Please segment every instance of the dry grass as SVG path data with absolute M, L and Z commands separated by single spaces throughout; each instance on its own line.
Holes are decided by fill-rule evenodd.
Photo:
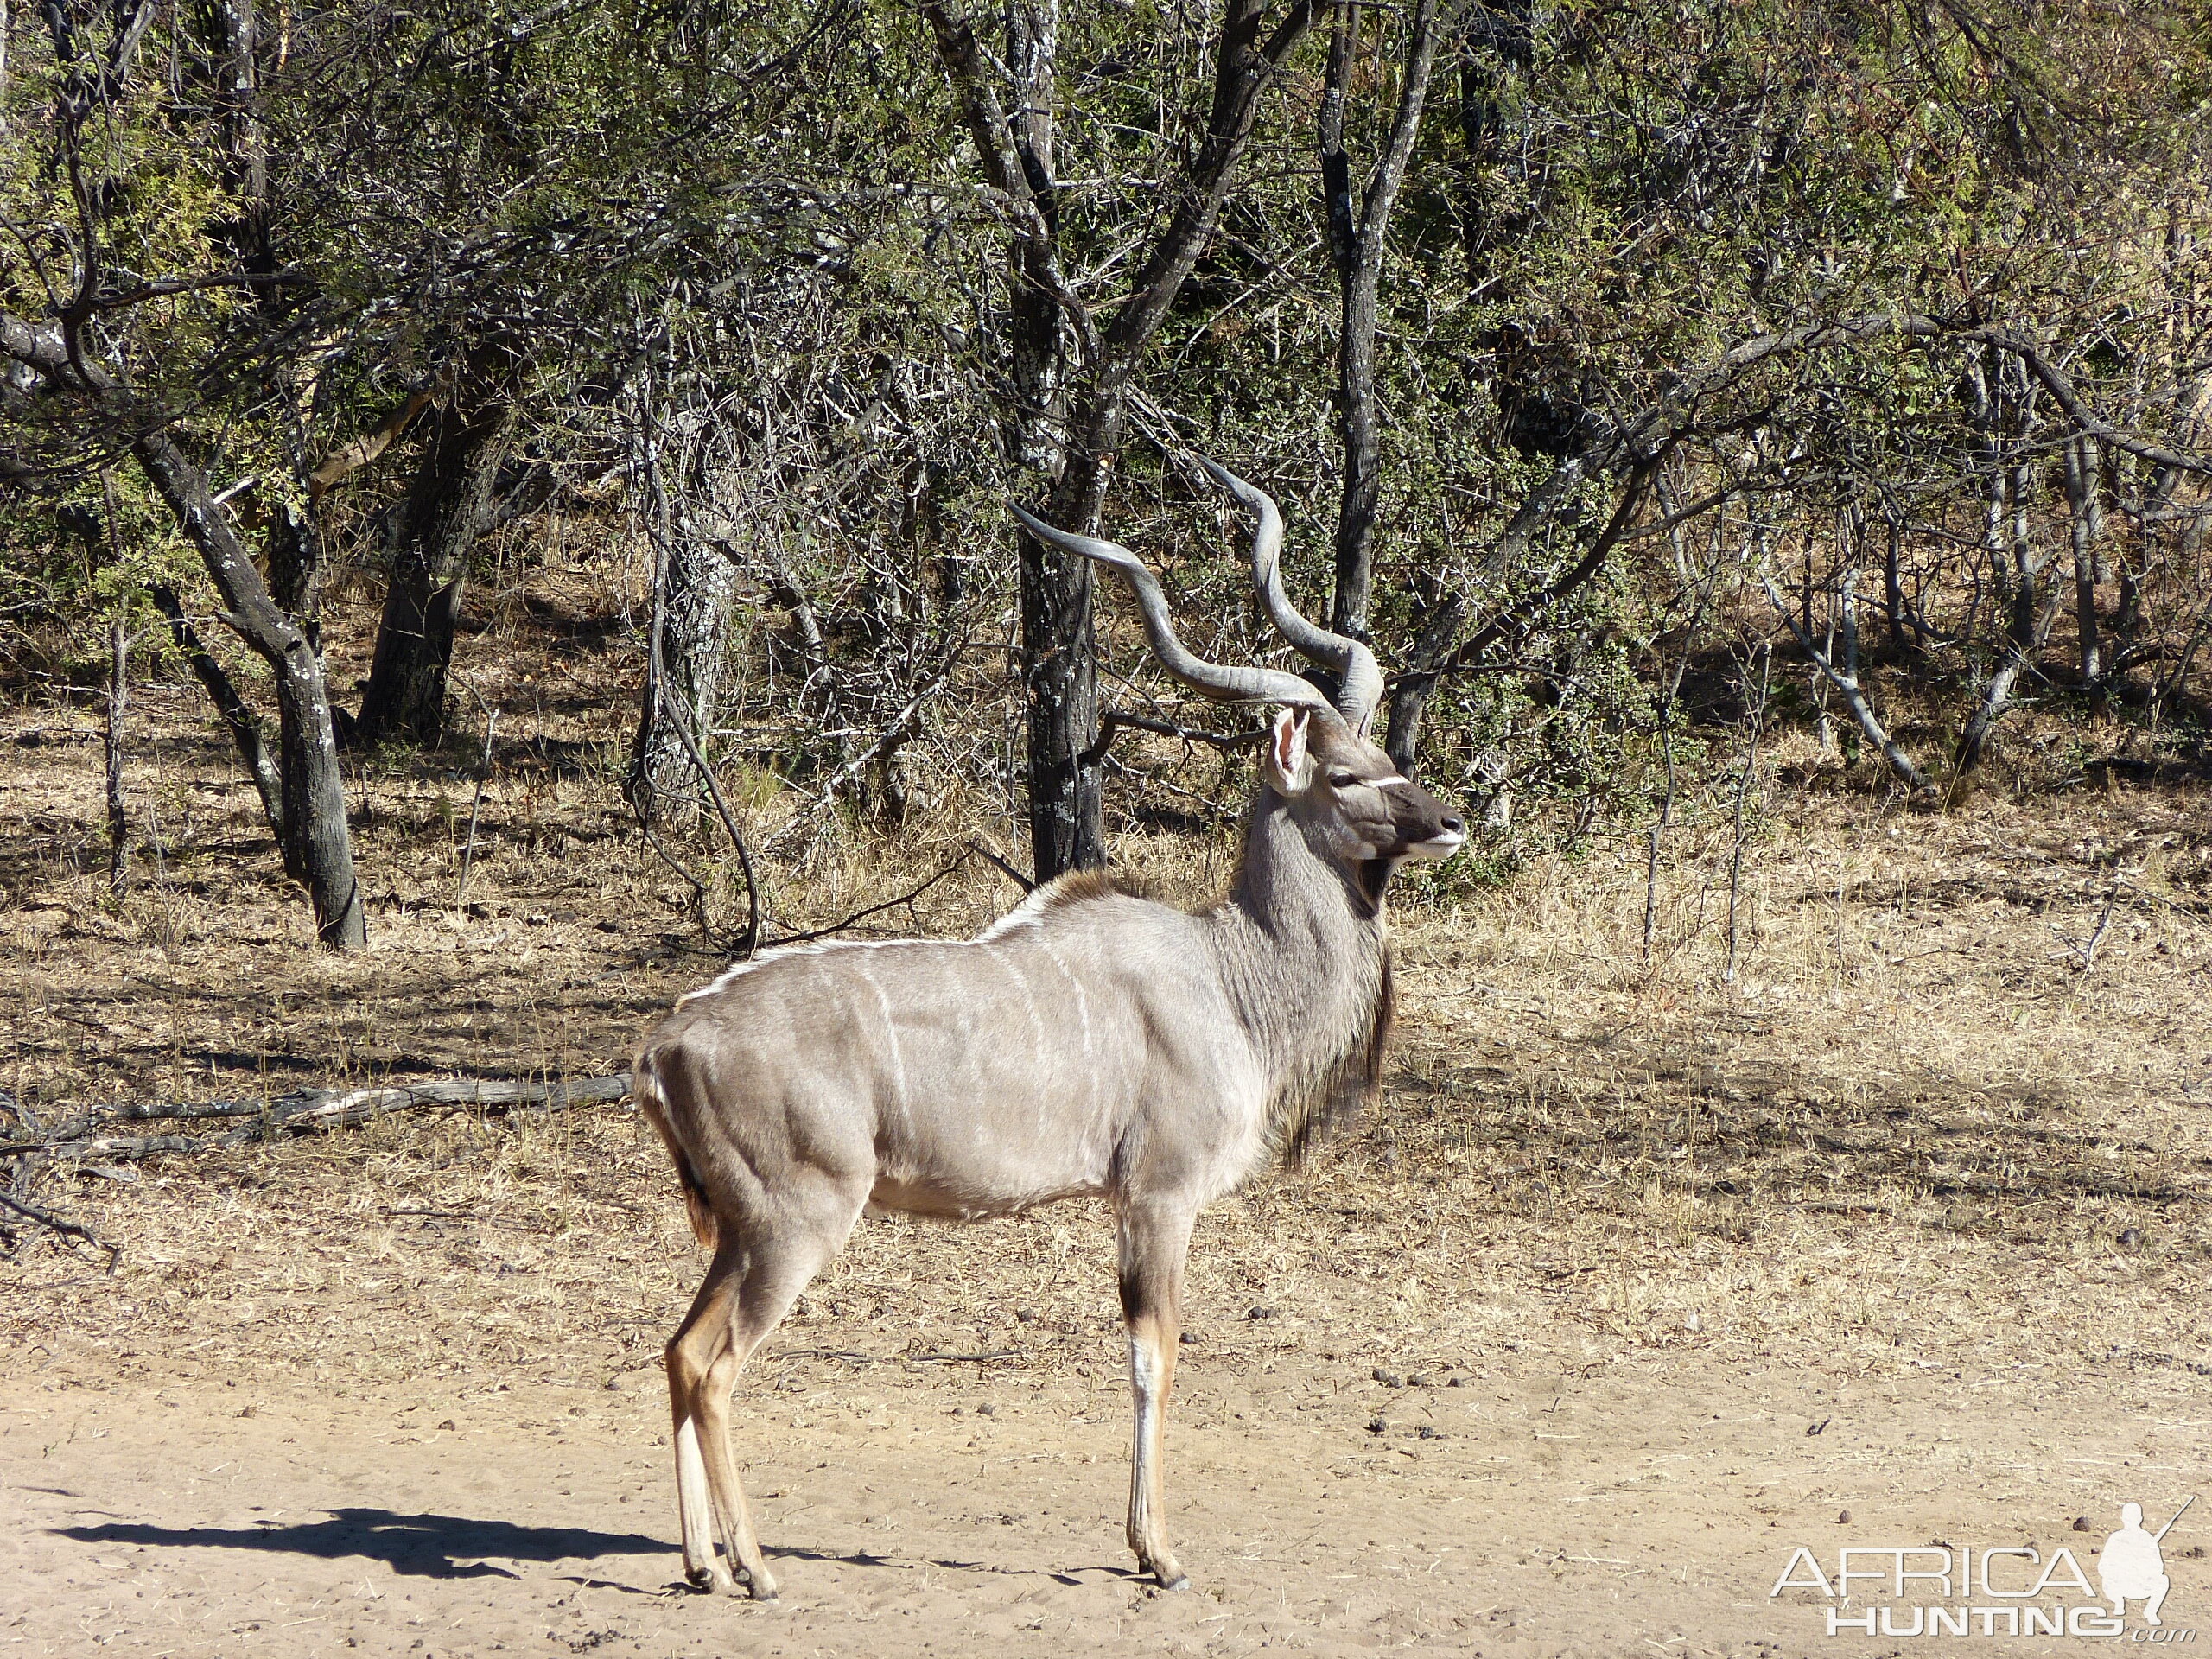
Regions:
M 1383 1105 L 1311 1170 L 1271 1176 L 1202 1222 L 1193 1266 L 1194 1331 L 1249 1358 L 1296 1345 L 1409 1366 L 1478 1365 L 1485 1351 L 1539 1345 L 1571 1368 L 1631 1348 L 1690 1348 L 1857 1373 L 2031 1370 L 2089 1356 L 2149 1367 L 2212 1365 L 2200 1296 L 2212 1249 L 2212 1042 L 2202 1014 L 2212 960 L 2212 850 L 2199 793 L 2081 791 L 2019 802 L 1993 792 L 1948 817 L 1907 816 L 1867 796 L 1774 793 L 1747 853 L 1738 973 L 1724 977 L 1728 825 L 1708 814 L 1669 845 L 1646 964 L 1643 842 L 1595 844 L 1487 892 L 1402 906 L 1403 1028 Z M 612 779 L 629 705 L 621 654 L 605 647 L 508 659 L 486 692 L 509 710 L 465 909 L 452 903 L 474 784 L 474 743 L 366 779 L 360 854 L 372 897 L 372 950 L 344 960 L 311 950 L 303 907 L 276 889 L 252 803 L 181 689 L 148 688 L 143 729 L 173 734 L 138 754 L 132 781 L 146 836 L 134 892 L 118 904 L 101 888 L 97 725 L 87 711 L 19 710 L 0 732 L 7 1008 L 0 1084 L 35 1113 L 114 1098 L 203 1097 L 385 1076 L 596 1074 L 617 1068 L 654 1015 L 714 967 L 684 916 L 684 890 L 627 836 Z M 0 1326 L 18 1354 L 67 1345 L 162 1371 L 274 1365 L 333 1378 L 619 1380 L 651 1364 L 697 1272 L 659 1153 L 625 1110 L 397 1121 L 342 1136 L 48 1180 L 43 1197 L 127 1246 L 114 1280 L 82 1255 L 29 1242 L 0 1283 Z M 801 1306 L 785 1347 L 883 1355 L 996 1351 L 1037 1368 L 1118 1370 L 1105 1219 L 1074 1204 L 1021 1221 L 963 1230 L 871 1222 Z M 775 895 L 785 925 L 818 923 L 912 885 L 960 847 L 976 817 L 940 804 L 894 845 L 836 828 Z M 966 932 L 1011 899 L 1005 881 L 973 859 L 890 921 L 923 931 Z M 1128 835 L 1122 855 L 1190 897 L 1219 886 L 1231 850 L 1221 837 Z M 782 1362 L 796 1376 L 865 1370 L 867 1362 L 819 1356 Z

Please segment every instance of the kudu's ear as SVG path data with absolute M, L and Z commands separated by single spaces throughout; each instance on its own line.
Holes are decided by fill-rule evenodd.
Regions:
M 1266 780 L 1277 792 L 1287 796 L 1302 791 L 1310 782 L 1313 763 L 1306 747 L 1311 709 L 1293 706 L 1280 710 L 1274 718 L 1269 743 L 1264 756 L 1262 768 Z

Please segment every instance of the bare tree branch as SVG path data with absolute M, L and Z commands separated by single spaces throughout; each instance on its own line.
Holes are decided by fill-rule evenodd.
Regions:
M 1763 566 L 1758 575 L 1770 601 L 1820 672 L 1839 690 L 1867 741 L 1875 745 L 1898 779 L 1916 791 L 1931 785 L 1903 748 L 1891 739 L 1866 699 L 1859 682 L 1855 601 L 1856 570 L 1846 573 L 1841 601 L 1847 666 L 1840 671 L 1815 643 L 1777 588 L 1770 574 Z
M 76 1238 L 107 1252 L 106 1272 L 115 1273 L 123 1247 L 101 1238 L 92 1230 L 0 1187 L 0 1207 L 55 1233 Z

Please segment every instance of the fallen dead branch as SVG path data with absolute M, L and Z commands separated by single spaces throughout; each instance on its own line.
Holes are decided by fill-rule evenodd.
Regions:
M 105 1239 L 88 1228 L 0 1188 L 0 1210 L 60 1236 L 73 1237 L 107 1252 L 106 1271 L 112 1275 L 121 1254 L 122 1246 Z M 0 1254 L 13 1256 L 17 1248 L 14 1228 L 0 1223 Z
M 2113 912 L 2119 901 L 2121 887 L 2116 882 L 2110 893 L 2094 931 L 2086 942 L 2079 942 L 2051 925 L 2050 930 L 2070 955 L 2079 959 L 2079 973 L 2086 977 L 2094 969 L 2096 954 L 2109 929 Z
M 1024 1358 L 1024 1355 L 1018 1351 L 1003 1350 L 969 1353 L 937 1352 L 904 1357 L 905 1363 L 916 1365 L 938 1363 L 988 1363 Z
M 165 1154 L 189 1154 L 297 1135 L 354 1127 L 395 1114 L 423 1109 L 476 1108 L 498 1111 L 530 1108 L 555 1110 L 617 1101 L 629 1092 L 627 1071 L 602 1077 L 546 1083 L 500 1080 L 455 1080 L 345 1090 L 304 1090 L 269 1099 L 140 1103 L 95 1109 L 39 1136 L 0 1146 L 0 1157 L 33 1166 L 61 1161 L 134 1160 Z M 245 1119 L 238 1127 L 219 1134 L 113 1135 L 99 1132 L 118 1123 L 156 1121 L 188 1122 L 226 1119 Z

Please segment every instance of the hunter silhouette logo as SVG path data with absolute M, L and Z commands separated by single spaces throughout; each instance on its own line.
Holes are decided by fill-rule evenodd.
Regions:
M 2096 1585 L 2070 1548 L 2060 1547 L 2046 1554 L 2031 1545 L 1956 1548 L 1944 1543 L 1906 1548 L 1847 1546 L 1838 1549 L 1832 1575 L 1810 1548 L 1797 1548 L 1768 1594 L 1770 1601 L 1789 1590 L 1812 1591 L 1823 1599 L 1827 1636 L 1854 1631 L 1875 1637 L 2066 1635 L 2162 1645 L 2194 1643 L 2196 1631 L 2168 1628 L 2160 1616 L 2171 1586 L 2161 1546 L 2196 1498 L 2192 1494 L 2154 1534 L 2143 1526 L 2143 1507 L 2131 1500 L 2120 1508 L 2120 1529 L 2108 1535 L 2095 1557 Z M 2140 1624 L 2131 1630 L 2126 1615 L 2129 1602 L 2139 1603 Z
M 2108 1536 L 2098 1559 L 2102 1591 L 2115 1615 L 2124 1615 L 2126 1599 L 2140 1598 L 2146 1603 L 2140 1611 L 2147 1626 L 2161 1626 L 2158 1612 L 2171 1583 L 2164 1570 L 2161 1545 L 2165 1535 L 2196 1498 L 2193 1494 L 2154 1535 L 2143 1529 L 2141 1506 L 2131 1501 L 2121 1508 L 2121 1529 Z

